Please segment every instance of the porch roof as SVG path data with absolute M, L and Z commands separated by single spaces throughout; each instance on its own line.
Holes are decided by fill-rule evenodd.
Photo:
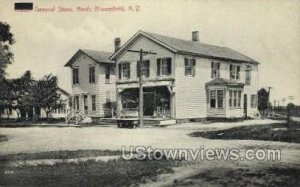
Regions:
M 164 86 L 171 87 L 173 85 L 172 81 L 160 81 L 158 82 L 145 82 L 143 83 L 143 87 L 153 87 Z M 137 88 L 139 87 L 139 83 L 129 83 L 125 84 L 121 84 L 117 85 L 118 90 L 121 92 L 125 89 L 133 88 Z
M 238 82 L 234 80 L 230 80 L 222 78 L 217 78 L 215 79 L 214 79 L 210 81 L 205 84 L 207 86 L 232 86 L 243 87 L 244 85 L 244 83 Z

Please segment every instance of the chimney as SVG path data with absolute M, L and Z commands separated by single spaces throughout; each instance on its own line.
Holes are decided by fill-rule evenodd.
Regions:
M 193 31 L 192 34 L 192 41 L 199 42 L 199 35 L 198 31 Z
M 121 39 L 118 37 L 119 38 L 115 38 L 114 43 L 115 48 L 115 52 L 116 52 L 120 49 L 121 45 Z

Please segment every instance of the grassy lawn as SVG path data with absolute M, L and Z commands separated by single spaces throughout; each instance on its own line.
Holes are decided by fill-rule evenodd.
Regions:
M 260 170 L 245 168 L 238 168 L 234 169 L 230 168 L 215 168 L 212 170 L 208 170 L 191 178 L 178 182 L 176 186 L 262 186 L 260 187 L 269 186 L 299 186 L 300 182 L 298 178 L 300 174 L 300 168 L 282 167 L 271 167 Z
M 0 158 L 0 186 L 128 186 L 139 183 L 143 183 L 149 180 L 156 180 L 157 175 L 164 173 L 172 173 L 174 170 L 170 169 L 178 164 L 173 161 L 162 160 L 160 161 L 152 161 L 148 160 L 140 161 L 136 160 L 126 161 L 122 159 L 112 160 L 106 162 L 102 161 L 89 160 L 89 161 L 74 163 L 62 162 L 51 165 L 23 166 L 15 167 L 8 165 L 8 161 L 28 160 L 37 159 L 65 159 L 83 157 L 99 156 L 120 155 L 120 151 L 107 151 L 92 150 L 88 151 L 68 151 L 50 152 L 34 154 L 21 154 L 2 156 Z
M 201 132 L 194 132 L 190 134 L 190 136 L 195 137 L 202 137 L 212 139 L 238 139 L 257 140 L 276 141 L 289 142 L 300 143 L 300 125 L 299 123 L 295 123 L 291 124 L 288 129 L 286 123 L 282 123 L 280 124 L 262 125 L 246 126 L 236 127 L 224 130 L 213 131 Z

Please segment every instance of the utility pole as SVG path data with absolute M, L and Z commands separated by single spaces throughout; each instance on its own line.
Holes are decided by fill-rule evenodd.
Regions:
M 268 104 L 267 102 L 268 110 L 268 117 L 270 114 L 270 90 L 274 87 L 269 87 L 271 86 L 267 87 L 268 89 Z
M 144 105 L 143 107 L 144 102 L 143 95 L 143 85 L 142 70 L 143 60 L 143 56 L 149 54 L 155 55 L 158 54 L 150 51 L 145 51 L 142 49 L 138 50 L 140 51 L 134 50 L 126 50 L 129 52 L 139 53 L 140 60 L 139 61 L 139 70 L 138 68 L 139 73 L 137 72 L 139 75 L 139 125 L 142 126 L 143 126 L 143 111 Z
M 282 98 L 283 105 L 283 109 L 285 105 L 284 106 L 286 99 L 287 98 Z

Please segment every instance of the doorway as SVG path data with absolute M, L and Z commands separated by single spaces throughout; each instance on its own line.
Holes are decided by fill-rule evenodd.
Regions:
M 145 92 L 144 95 L 144 116 L 152 116 L 154 115 L 155 103 L 155 93 L 153 92 Z
M 88 101 L 87 100 L 88 96 L 86 95 L 84 95 L 83 103 L 84 109 L 84 114 L 88 114 Z

